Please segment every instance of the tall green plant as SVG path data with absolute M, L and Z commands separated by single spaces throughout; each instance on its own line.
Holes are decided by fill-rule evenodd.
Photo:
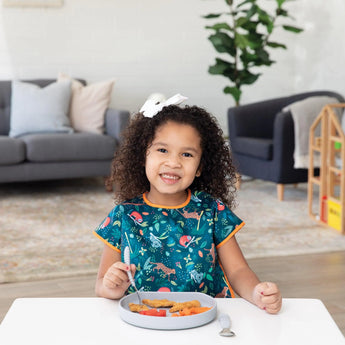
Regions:
M 205 28 L 214 31 L 208 38 L 217 52 L 230 55 L 229 61 L 216 57 L 215 64 L 209 67 L 209 74 L 222 75 L 230 80 L 231 85 L 224 88 L 223 93 L 232 95 L 237 105 L 239 105 L 242 92 L 242 86 L 253 84 L 259 77 L 262 73 L 257 73 L 257 67 L 270 66 L 274 61 L 270 57 L 269 48 L 280 48 L 287 49 L 286 45 L 281 43 L 275 42 L 270 40 L 273 31 L 278 27 L 293 33 L 299 33 L 304 30 L 294 26 L 278 23 L 278 19 L 283 18 L 288 18 L 293 19 L 283 5 L 290 0 L 274 0 L 276 4 L 273 14 L 270 14 L 257 4 L 264 1 L 250 0 L 244 0 L 240 1 L 232 0 L 224 0 L 229 7 L 229 11 L 220 13 L 214 13 L 203 16 L 206 19 L 210 19 L 221 18 L 221 21 Z

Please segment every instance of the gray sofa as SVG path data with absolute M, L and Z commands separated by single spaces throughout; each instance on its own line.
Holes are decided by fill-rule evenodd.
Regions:
M 105 114 L 105 134 L 79 133 L 36 133 L 28 134 L 15 138 L 9 137 L 11 106 L 11 81 L 0 81 L 0 183 L 30 181 L 75 178 L 101 176 L 109 176 L 112 158 L 120 140 L 120 134 L 128 123 L 130 116 L 129 112 L 108 108 Z M 39 80 L 25 80 L 43 87 L 57 80 L 41 79 Z

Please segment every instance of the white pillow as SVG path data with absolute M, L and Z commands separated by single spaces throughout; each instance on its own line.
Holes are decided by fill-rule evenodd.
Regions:
M 11 109 L 10 128 L 9 137 L 15 137 L 29 133 L 56 132 L 74 132 L 69 123 L 68 113 L 71 91 L 71 82 L 66 80 L 62 83 L 52 83 L 43 88 L 35 84 L 18 81 L 12 81 Z
M 104 131 L 104 118 L 105 112 L 110 103 L 112 90 L 114 84 L 114 80 L 111 80 L 95 83 L 85 86 L 77 80 L 73 79 L 67 75 L 60 73 L 58 77 L 58 82 L 69 80 L 72 86 L 72 95 L 69 114 L 72 126 L 76 131 L 102 134 Z

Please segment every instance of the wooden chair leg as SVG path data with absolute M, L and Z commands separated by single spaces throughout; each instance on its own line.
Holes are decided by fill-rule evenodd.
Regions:
M 112 192 L 113 190 L 113 186 L 110 181 L 110 178 L 106 176 L 104 178 L 104 182 L 105 188 L 107 192 Z
M 284 197 L 284 184 L 277 184 L 277 193 L 278 199 L 279 201 L 283 201 Z
M 237 173 L 236 174 L 237 179 L 236 183 L 235 188 L 236 186 L 236 190 L 239 190 L 241 185 L 241 175 Z

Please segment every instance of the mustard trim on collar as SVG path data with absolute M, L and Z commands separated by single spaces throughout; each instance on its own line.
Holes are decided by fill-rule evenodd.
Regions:
M 172 209 L 176 209 L 185 207 L 190 202 L 191 198 L 191 191 L 192 190 L 188 189 L 188 193 L 187 198 L 185 202 L 179 205 L 173 206 L 168 206 L 151 203 L 147 198 L 146 194 L 148 193 L 146 191 L 143 195 L 143 199 L 146 204 L 152 207 L 159 208 Z

